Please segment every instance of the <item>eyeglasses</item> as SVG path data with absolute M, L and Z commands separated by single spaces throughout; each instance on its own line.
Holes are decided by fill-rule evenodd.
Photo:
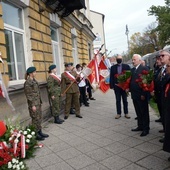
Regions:
M 159 57 L 170 56 L 166 54 L 161 54 L 163 55 L 159 55 Z

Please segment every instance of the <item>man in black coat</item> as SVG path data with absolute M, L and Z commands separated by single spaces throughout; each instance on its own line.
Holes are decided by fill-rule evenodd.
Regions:
M 166 81 L 165 92 L 164 98 L 165 108 L 165 116 L 164 114 L 165 122 L 165 135 L 163 147 L 163 150 L 170 153 L 170 103 L 169 105 L 170 101 L 170 53 L 168 54 L 166 53 L 167 56 L 169 56 L 169 61 L 167 65 L 166 66 L 166 75 L 165 75 L 167 82 Z M 170 157 L 168 159 L 170 162 Z
M 123 64 L 122 61 L 122 56 L 118 55 L 116 58 L 117 64 L 116 64 L 111 67 L 110 76 L 110 88 L 114 90 L 116 99 L 116 104 L 117 114 L 115 118 L 115 119 L 119 119 L 121 116 L 121 97 L 123 101 L 123 106 L 124 110 L 125 118 L 129 119 L 131 117 L 128 114 L 128 108 L 127 95 L 126 91 L 122 89 L 116 85 L 118 83 L 116 75 L 119 74 L 121 74 L 123 71 L 130 70 L 130 66 L 126 64 Z
M 139 74 L 141 74 L 143 70 L 147 70 L 148 72 L 148 67 L 144 66 L 141 65 L 141 56 L 138 54 L 134 54 L 132 58 L 132 61 L 134 68 L 132 68 L 132 75 L 130 83 L 130 89 L 131 95 L 133 102 L 134 107 L 138 118 L 137 121 L 137 128 L 131 130 L 134 131 L 142 131 L 141 135 L 139 136 L 145 136 L 148 134 L 149 134 L 150 127 L 149 126 L 150 119 L 149 118 L 149 114 L 148 99 L 149 93 L 145 91 L 141 88 L 136 80 L 137 79 L 139 78 Z
M 165 50 L 161 50 L 160 52 L 159 50 L 159 55 L 162 66 L 162 68 L 161 68 L 157 77 L 157 79 L 155 79 L 155 96 L 157 97 L 157 101 L 158 109 L 160 113 L 162 123 L 163 127 L 163 130 L 159 131 L 161 132 L 165 132 L 165 118 L 166 106 L 164 97 L 165 95 L 165 87 L 167 82 L 166 67 L 169 62 L 169 60 L 170 52 Z M 162 142 L 164 141 L 164 138 L 163 138 L 158 141 Z

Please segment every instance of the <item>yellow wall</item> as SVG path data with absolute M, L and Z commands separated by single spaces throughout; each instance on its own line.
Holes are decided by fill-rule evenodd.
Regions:
M 38 81 L 42 82 L 46 81 L 46 79 L 48 75 L 47 73 L 49 65 L 53 63 L 52 49 L 51 38 L 50 22 L 49 13 L 50 12 L 42 1 L 40 1 L 40 5 L 45 9 L 45 11 L 41 13 L 39 13 L 39 9 L 38 0 L 30 0 L 30 5 L 28 8 L 28 16 L 29 26 L 30 36 L 32 60 L 33 65 L 37 68 L 37 77 Z M 64 19 L 60 19 L 62 24 L 60 29 L 61 31 L 60 38 L 61 36 L 61 45 L 63 57 L 63 61 L 66 62 L 73 62 L 72 51 L 71 29 L 74 27 L 69 22 Z M 88 63 L 89 56 L 88 55 L 88 42 L 92 42 L 92 40 L 82 31 L 84 30 L 78 30 L 76 27 L 77 35 L 77 48 L 78 56 L 80 63 L 84 62 Z M 2 15 L 3 13 L 1 3 L 0 6 L 0 50 L 2 53 L 3 58 L 5 62 L 5 70 L 6 74 L 8 72 L 7 68 L 8 68 L 6 60 L 5 36 L 3 31 L 4 29 L 4 24 L 2 19 Z M 3 68 L 1 63 L 0 66 L 0 70 L 3 71 L 2 68 Z M 8 75 L 4 76 L 6 80 L 8 79 Z

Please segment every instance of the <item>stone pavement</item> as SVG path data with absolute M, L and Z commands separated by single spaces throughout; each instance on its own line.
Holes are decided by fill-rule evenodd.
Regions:
M 44 141 L 43 140 L 44 147 L 37 150 L 35 158 L 30 159 L 26 161 L 27 165 L 30 170 L 121 170 L 170 170 L 170 164 L 167 160 L 170 154 L 162 151 L 162 144 L 158 142 L 162 135 L 157 131 L 163 128 L 159 123 L 155 123 L 156 116 L 152 109 L 150 109 L 150 117 L 151 121 L 150 126 L 150 134 L 145 137 L 140 137 L 140 132 L 131 132 L 131 128 L 136 127 L 136 120 L 133 119 L 136 117 L 131 99 L 132 98 L 128 97 L 129 103 L 129 113 L 132 119 L 127 119 L 123 116 L 117 120 L 114 118 L 116 114 L 114 92 L 111 90 L 105 94 L 103 94 L 98 90 L 92 95 L 97 99 L 94 101 L 90 101 L 90 107 L 81 106 L 81 112 L 83 119 L 76 118 L 75 115 L 71 115 L 62 125 L 46 122 L 44 130 L 51 136 Z M 62 119 L 63 115 L 61 115 Z

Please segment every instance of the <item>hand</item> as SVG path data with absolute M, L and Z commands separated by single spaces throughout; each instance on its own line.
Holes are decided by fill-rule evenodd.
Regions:
M 149 93 L 151 94 L 149 95 L 154 96 L 155 95 L 154 91 Z
M 55 98 L 54 96 L 51 97 L 53 101 Z
M 145 96 L 141 95 L 141 100 L 145 100 Z
M 32 106 L 32 111 L 35 112 L 36 112 L 36 107 L 34 106 Z
M 125 93 L 129 93 L 129 89 L 124 90 L 127 92 Z
M 64 97 L 65 95 L 66 94 L 61 94 L 61 97 Z

